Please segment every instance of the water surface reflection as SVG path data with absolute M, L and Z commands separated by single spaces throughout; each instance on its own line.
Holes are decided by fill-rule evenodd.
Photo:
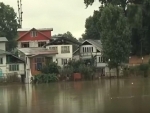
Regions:
M 150 79 L 140 78 L 142 79 L 118 79 L 120 80 L 115 79 L 109 80 L 103 79 L 98 81 L 74 82 L 51 83 L 51 84 L 28 85 L 18 85 L 4 86 L 0 86 L 0 113 L 109 113 L 116 112 L 127 113 L 125 112 L 135 113 L 150 112 L 149 103 L 150 105 Z

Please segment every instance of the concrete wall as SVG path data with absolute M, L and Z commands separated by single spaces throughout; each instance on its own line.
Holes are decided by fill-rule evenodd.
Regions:
M 0 49 L 5 51 L 6 49 L 5 42 L 0 42 Z
M 4 59 L 3 60 L 3 64 L 0 64 L 0 70 L 2 71 L 3 75 L 1 76 L 6 76 L 7 71 L 6 70 L 6 55 L 0 55 L 0 58 Z

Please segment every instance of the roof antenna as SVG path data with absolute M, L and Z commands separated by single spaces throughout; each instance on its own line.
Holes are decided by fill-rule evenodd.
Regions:
M 22 7 L 22 0 L 17 0 L 18 8 L 18 17 L 17 17 L 19 25 L 19 28 L 22 28 L 22 20 L 23 22 L 22 15 L 23 14 Z

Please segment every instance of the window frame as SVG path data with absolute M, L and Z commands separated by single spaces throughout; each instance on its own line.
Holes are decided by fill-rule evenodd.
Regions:
M 21 42 L 21 48 L 29 48 L 30 46 L 29 42 Z M 26 44 L 28 46 L 23 46 Z
M 3 64 L 3 57 L 0 57 L 0 64 Z
M 40 41 L 42 42 L 38 42 L 38 47 L 41 47 L 45 45 L 46 43 L 46 41 Z
M 61 53 L 70 53 L 70 46 L 61 46 Z
M 43 57 L 36 57 L 32 60 L 34 60 L 34 70 L 38 71 L 42 71 L 40 70 L 42 69 L 45 62 L 45 58 Z M 41 67 L 42 68 L 38 69 L 38 64 L 42 65 L 41 66 Z
M 30 35 L 32 36 L 30 37 L 37 37 L 38 34 L 36 30 L 32 30 Z
M 19 71 L 19 64 L 10 64 L 9 67 L 9 71 Z

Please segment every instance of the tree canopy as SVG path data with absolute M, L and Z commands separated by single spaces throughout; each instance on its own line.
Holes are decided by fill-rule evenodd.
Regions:
M 150 39 L 150 20 L 149 22 L 150 16 L 150 0 L 99 0 L 101 8 L 99 11 L 100 14 L 101 12 L 107 5 L 111 4 L 122 8 L 123 12 L 123 16 L 127 18 L 127 22 L 131 29 L 131 46 L 132 44 L 131 50 L 131 54 L 134 55 L 145 55 L 150 54 L 150 50 L 149 52 L 150 46 L 149 47 Z M 85 5 L 88 7 L 88 6 L 93 4 L 95 0 L 84 0 Z M 96 24 L 99 24 L 96 26 L 100 26 L 102 24 L 99 21 L 99 20 L 101 17 L 101 15 L 100 15 L 96 17 L 98 18 Z M 98 29 L 100 34 L 102 34 L 101 33 L 100 29 Z M 94 39 L 94 37 L 90 37 L 93 39 Z M 85 29 L 89 32 L 87 29 L 87 28 Z M 86 34 L 88 34 L 87 32 Z M 89 23 L 90 25 L 90 22 Z M 92 27 L 92 24 L 91 25 Z
M 103 9 L 100 20 L 101 26 L 100 25 L 101 33 L 101 39 L 103 47 L 103 55 L 108 59 L 110 59 L 109 66 L 112 68 L 118 68 L 119 64 L 120 66 L 122 62 L 126 62 L 128 60 L 130 51 L 131 44 L 130 41 L 130 27 L 128 26 L 127 19 L 123 14 L 123 9 L 120 7 L 109 4 Z
M 91 16 L 86 19 L 85 26 L 86 29 L 84 35 L 83 33 L 82 37 L 84 40 L 87 39 L 92 39 L 90 38 L 95 39 L 99 39 L 100 37 L 100 32 L 98 28 L 98 23 L 100 15 L 100 12 L 98 11 L 94 11 L 93 16 Z
M 14 9 L 8 5 L 3 4 L 5 3 L 0 2 L 0 21 L 1 19 L 0 24 L 0 37 L 6 37 L 8 40 L 9 41 L 7 45 L 7 50 L 10 50 L 16 46 L 16 44 L 14 43 L 12 43 L 17 36 L 17 30 L 18 26 L 16 14 L 14 11 Z

